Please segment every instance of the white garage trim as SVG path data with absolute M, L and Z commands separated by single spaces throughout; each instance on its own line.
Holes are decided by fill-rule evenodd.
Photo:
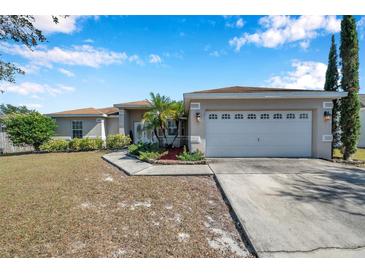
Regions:
M 302 111 L 279 111 L 207 111 L 205 115 L 206 145 L 206 153 L 207 157 L 312 157 L 312 112 L 308 110 Z

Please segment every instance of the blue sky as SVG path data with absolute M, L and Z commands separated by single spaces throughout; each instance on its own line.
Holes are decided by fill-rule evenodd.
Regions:
M 183 92 L 237 85 L 250 86 L 266 86 L 308 88 L 322 88 L 326 66 L 331 34 L 335 33 L 337 45 L 339 45 L 340 16 L 328 16 L 124 16 L 74 16 L 61 20 L 60 24 L 54 25 L 48 16 L 36 16 L 36 25 L 45 32 L 49 42 L 41 44 L 32 51 L 14 43 L 0 42 L 0 51 L 3 59 L 17 63 L 26 71 L 26 76 L 18 75 L 14 85 L 0 83 L 7 91 L 0 96 L 0 103 L 23 104 L 33 107 L 44 113 L 84 107 L 104 107 L 118 103 L 148 98 L 150 92 L 159 92 L 172 98 L 181 100 Z M 360 61 L 365 60 L 364 45 L 365 17 L 357 16 L 360 45 Z M 365 86 L 364 70 L 360 70 L 360 80 L 361 88 Z

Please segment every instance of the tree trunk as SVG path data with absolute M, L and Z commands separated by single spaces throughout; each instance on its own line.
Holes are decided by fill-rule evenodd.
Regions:
M 180 126 L 179 120 L 174 121 L 176 122 L 177 127 L 177 131 L 176 135 L 175 135 L 173 140 L 171 144 L 171 147 L 173 147 L 174 143 L 177 138 L 179 134 L 179 124 Z

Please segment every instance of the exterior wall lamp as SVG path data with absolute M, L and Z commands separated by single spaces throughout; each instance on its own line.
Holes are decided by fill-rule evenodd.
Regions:
M 197 122 L 200 122 L 201 118 L 201 116 L 200 112 L 198 112 L 195 114 Z
M 332 115 L 330 111 L 324 111 L 324 120 L 327 121 L 331 120 Z

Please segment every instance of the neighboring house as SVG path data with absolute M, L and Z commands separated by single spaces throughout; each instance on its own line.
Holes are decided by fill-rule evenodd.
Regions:
M 365 94 L 360 94 L 360 106 L 361 104 L 360 112 L 361 130 L 360 138 L 358 146 L 361 147 L 365 148 Z
M 225 88 L 193 92 L 184 94 L 184 102 L 187 119 L 180 119 L 180 130 L 175 146 L 184 145 L 186 141 L 191 151 L 200 150 L 208 157 L 309 157 L 331 159 L 331 113 L 333 105 L 332 100 L 336 98 L 344 97 L 347 93 L 310 90 L 246 87 L 229 87 Z M 56 119 L 58 126 L 56 136 L 63 138 L 86 137 L 100 137 L 104 139 L 109 134 L 119 133 L 131 135 L 134 142 L 154 140 L 153 133 L 144 131 L 142 122 L 144 113 L 148 110 L 151 103 L 147 100 L 116 104 L 113 108 L 101 109 L 91 108 L 48 114 Z M 168 121 L 168 138 L 171 143 L 176 133 L 177 127 L 173 121 Z

